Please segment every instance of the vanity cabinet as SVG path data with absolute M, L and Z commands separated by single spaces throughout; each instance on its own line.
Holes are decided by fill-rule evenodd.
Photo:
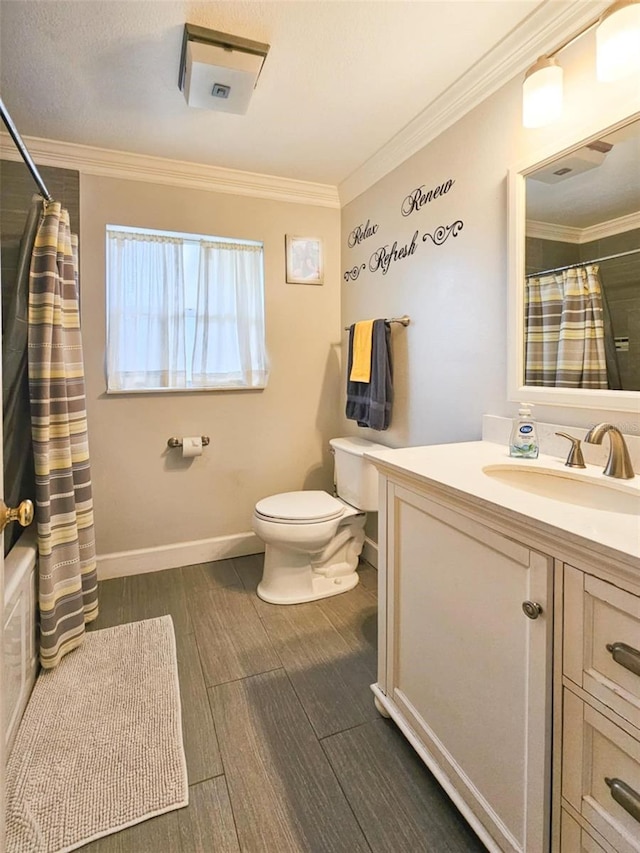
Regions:
M 565 564 L 563 589 L 564 603 L 562 690 L 562 744 L 561 805 L 563 812 L 562 851 L 571 851 L 564 833 L 564 814 L 570 815 L 591 838 L 599 842 L 602 848 L 620 853 L 638 853 L 640 849 L 640 591 L 621 577 L 615 583 Z
M 490 850 L 539 852 L 548 849 L 551 666 L 552 662 L 552 559 L 494 530 L 478 518 L 448 506 L 425 491 L 383 477 L 384 553 L 382 600 L 378 683 L 374 688 L 380 706 L 395 719 Z M 531 617 L 522 611 L 525 601 Z
M 373 454 L 380 476 L 379 569 L 379 679 L 372 687 L 380 713 L 390 715 L 492 853 L 640 853 L 640 565 L 631 545 L 628 553 L 604 546 L 540 520 L 508 506 L 509 492 L 491 493 L 491 501 L 481 494 L 486 485 L 469 482 L 469 493 L 428 475 L 435 468 L 439 477 L 454 479 L 447 466 L 447 446 L 426 449 L 428 457 L 410 449 Z M 617 521 L 611 515 L 594 517 L 594 523 L 611 525 Z M 473 447 L 474 454 L 499 452 Z M 420 463 L 419 475 L 409 469 Z

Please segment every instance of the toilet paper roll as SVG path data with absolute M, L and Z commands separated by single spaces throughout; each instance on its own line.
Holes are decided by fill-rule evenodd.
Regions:
M 182 438 L 182 458 L 191 458 L 201 456 L 203 451 L 202 438 L 201 436 L 186 436 Z

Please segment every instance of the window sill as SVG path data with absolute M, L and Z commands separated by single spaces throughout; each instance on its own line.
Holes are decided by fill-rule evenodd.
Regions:
M 257 386 L 217 386 L 198 388 L 159 388 L 137 389 L 112 390 L 106 389 L 105 393 L 109 396 L 123 396 L 136 395 L 159 394 L 170 394 L 175 393 L 184 394 L 203 393 L 263 391 L 267 388 L 266 384 Z

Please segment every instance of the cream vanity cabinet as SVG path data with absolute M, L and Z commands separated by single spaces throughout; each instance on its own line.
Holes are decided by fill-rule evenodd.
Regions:
M 378 684 L 374 686 L 378 707 L 391 714 L 490 850 L 540 852 L 548 849 L 552 638 L 552 559 L 491 528 L 481 514 L 461 507 L 414 483 L 389 475 L 382 477 L 381 536 L 380 633 Z
M 372 686 L 379 711 L 392 717 L 490 850 L 529 853 L 640 853 L 640 573 L 637 558 L 568 534 L 550 520 L 529 518 L 522 510 L 497 503 L 498 492 L 482 497 L 483 486 L 473 473 L 463 474 L 455 487 L 443 446 L 430 450 L 419 476 L 409 469 L 417 458 L 410 450 L 396 451 L 405 468 L 387 463 L 387 454 L 372 454 L 380 474 L 379 573 L 379 681 Z M 489 459 L 503 450 L 469 449 Z M 450 483 L 428 476 L 432 469 Z
M 640 580 L 623 572 L 606 572 L 597 568 L 584 571 L 566 563 L 563 567 L 563 588 L 564 608 L 562 671 L 562 732 L 562 753 L 560 803 L 562 816 L 561 839 L 562 850 L 615 851 L 619 853 L 638 853 L 640 849 Z M 578 836 L 583 847 L 576 846 Z

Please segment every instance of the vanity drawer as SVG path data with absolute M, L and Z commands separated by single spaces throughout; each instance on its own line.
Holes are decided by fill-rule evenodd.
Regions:
M 564 582 L 565 604 L 564 633 L 564 657 L 563 670 L 565 675 L 608 707 L 640 729 L 640 597 L 569 566 L 565 566 Z
M 564 694 L 564 725 L 562 767 L 562 797 L 605 839 L 620 853 L 638 853 L 640 849 L 640 743 L 565 687 Z
M 592 836 L 563 808 L 561 820 L 561 849 L 562 853 L 608 853 L 612 848 L 602 846 L 592 838 Z

